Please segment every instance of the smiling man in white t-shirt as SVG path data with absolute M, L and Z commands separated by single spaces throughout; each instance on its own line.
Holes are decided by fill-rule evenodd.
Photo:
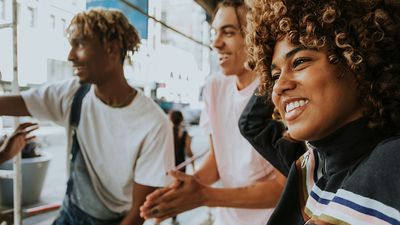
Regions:
M 238 120 L 244 108 L 258 85 L 257 75 L 244 67 L 247 56 L 243 30 L 246 25 L 245 17 L 247 9 L 242 1 L 224 1 L 219 6 L 212 24 L 215 31 L 215 38 L 212 44 L 218 54 L 220 67 L 223 74 L 210 77 L 205 86 L 204 91 L 205 108 L 202 113 L 201 125 L 210 136 L 210 144 L 211 152 L 202 167 L 192 176 L 186 175 L 175 170 L 169 173 L 178 180 L 178 187 L 166 188 L 156 191 L 147 197 L 147 201 L 141 209 L 141 215 L 147 218 L 155 217 L 161 220 L 185 211 L 201 206 L 218 207 L 216 212 L 215 225 L 265 225 L 279 198 L 286 179 L 270 165 L 250 144 L 241 134 L 238 127 Z M 223 188 L 216 188 L 209 186 L 220 179 Z
M 69 141 L 68 149 L 72 152 L 71 167 L 66 196 L 59 216 L 53 225 L 98 225 L 103 224 L 114 225 L 141 225 L 144 221 L 139 215 L 139 207 L 144 201 L 147 194 L 167 184 L 166 172 L 174 166 L 172 127 L 167 117 L 153 101 L 129 85 L 124 76 L 123 63 L 128 51 L 134 52 L 137 48 L 140 40 L 136 30 L 122 13 L 116 10 L 94 9 L 76 14 L 67 31 L 71 49 L 67 59 L 73 63 L 77 78 L 48 85 L 13 96 L 0 96 L 0 115 L 33 116 L 39 119 L 52 121 L 67 128 Z M 73 130 L 70 124 L 71 107 L 75 94 L 82 84 L 92 84 L 82 101 L 79 125 Z M 77 134 L 74 139 L 72 133 Z

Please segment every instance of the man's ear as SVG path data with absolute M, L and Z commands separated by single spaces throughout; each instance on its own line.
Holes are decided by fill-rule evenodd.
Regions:
M 111 40 L 113 41 L 109 41 L 107 45 L 107 51 L 110 57 L 115 58 L 113 57 L 117 58 L 120 58 L 121 56 L 121 47 L 120 43 L 116 40 Z

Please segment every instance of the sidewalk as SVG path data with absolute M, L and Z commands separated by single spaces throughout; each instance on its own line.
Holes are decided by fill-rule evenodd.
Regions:
M 43 150 L 50 153 L 53 156 L 49 166 L 44 186 L 41 194 L 41 198 L 39 203 L 29 207 L 37 206 L 54 203 L 61 203 L 65 192 L 67 178 L 66 165 L 66 147 L 65 133 L 64 129 L 60 127 L 45 127 L 38 131 L 37 135 L 42 143 L 44 143 Z M 202 207 L 189 211 L 179 215 L 178 218 L 180 225 L 211 225 L 208 220 L 212 214 L 212 210 L 206 207 Z M 208 149 L 208 141 L 207 137 L 201 134 L 200 129 L 196 126 L 189 128 L 189 132 L 192 137 L 192 147 L 195 155 L 200 154 Z M 57 210 L 52 212 L 31 217 L 23 220 L 23 225 L 50 225 L 58 214 Z M 156 223 L 152 220 L 147 220 L 144 225 L 153 225 Z M 163 225 L 171 225 L 171 220 L 169 219 L 160 224 Z M 196 162 L 196 166 L 200 165 L 204 159 L 204 156 Z M 190 165 L 188 168 L 188 173 L 192 173 Z

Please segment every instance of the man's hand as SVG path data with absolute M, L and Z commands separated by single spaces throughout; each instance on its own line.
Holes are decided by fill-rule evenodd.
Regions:
M 5 146 L 0 155 L 0 163 L 12 158 L 22 150 L 28 142 L 35 138 L 35 136 L 28 136 L 31 132 L 37 129 L 38 129 L 38 125 L 35 123 L 21 123 L 17 128 L 3 146 Z
M 159 189 L 155 191 L 146 197 L 146 201 L 140 209 L 142 217 L 146 219 L 151 218 L 156 218 L 158 223 L 168 218 L 176 215 L 185 211 L 204 205 L 205 201 L 205 192 L 207 189 L 207 187 L 201 184 L 196 177 L 177 171 L 170 171 L 168 174 L 175 178 L 175 182 L 168 187 Z

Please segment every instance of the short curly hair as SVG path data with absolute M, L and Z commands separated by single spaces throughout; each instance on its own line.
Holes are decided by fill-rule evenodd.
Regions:
M 79 32 L 85 37 L 98 37 L 102 42 L 104 44 L 110 41 L 117 40 L 121 47 L 121 61 L 123 62 L 126 56 L 130 57 L 134 52 L 138 50 L 140 42 L 140 38 L 138 33 L 134 26 L 130 24 L 128 20 L 122 12 L 114 9 L 94 8 L 81 12 L 75 15 L 67 29 L 67 34 L 71 34 L 74 29 L 79 29 Z
M 261 73 L 260 93 L 270 99 L 273 83 L 270 70 L 274 47 L 276 42 L 287 36 L 294 45 L 300 45 L 310 48 L 328 47 L 328 60 L 333 64 L 337 64 L 352 71 L 356 78 L 358 89 L 364 108 L 364 116 L 368 119 L 370 127 L 389 134 L 399 132 L 400 124 L 400 25 L 399 10 L 393 4 L 383 0 L 295 0 L 253 0 L 252 5 L 252 10 L 249 14 L 246 40 L 249 47 L 249 67 Z

